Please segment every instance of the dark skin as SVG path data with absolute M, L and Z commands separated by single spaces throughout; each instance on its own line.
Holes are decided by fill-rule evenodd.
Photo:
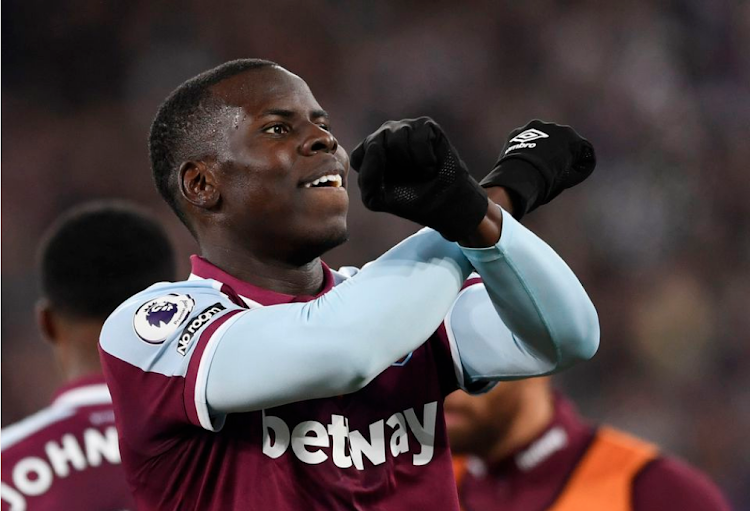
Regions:
M 456 391 L 447 397 L 444 404 L 447 430 L 453 452 L 478 456 L 489 463 L 499 462 L 536 438 L 549 426 L 554 416 L 554 398 L 549 378 L 529 378 L 516 381 L 501 382 L 489 392 L 479 395 L 470 395 L 462 391 Z
M 98 352 L 96 348 L 104 319 L 92 318 L 81 318 L 73 317 L 58 310 L 46 299 L 42 297 L 37 304 L 36 309 L 37 322 L 44 339 L 52 345 L 54 349 L 55 357 L 65 381 L 71 381 L 81 377 L 102 372 Z
M 248 71 L 224 80 L 211 88 L 211 93 L 220 98 L 229 106 L 222 114 L 229 116 L 230 129 L 223 133 L 218 156 L 182 163 L 179 173 L 181 205 L 191 219 L 204 258 L 233 276 L 263 288 L 290 295 L 314 295 L 322 289 L 324 276 L 319 256 L 347 240 L 346 216 L 348 208 L 348 196 L 345 188 L 349 170 L 349 157 L 331 132 L 328 117 L 302 79 L 282 68 L 272 67 Z M 493 202 L 507 209 L 512 205 L 503 188 L 488 189 L 488 212 L 474 232 L 469 233 L 460 244 L 470 247 L 487 247 L 498 242 L 502 227 L 502 215 Z M 313 180 L 324 175 L 339 175 L 343 186 L 305 187 Z

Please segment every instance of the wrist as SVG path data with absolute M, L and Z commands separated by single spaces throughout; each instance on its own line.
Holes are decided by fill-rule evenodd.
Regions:
M 503 207 L 517 219 L 522 218 L 525 214 L 539 205 L 546 195 L 547 187 L 543 173 L 527 157 L 520 155 L 512 157 L 507 157 L 498 162 L 494 169 L 481 181 L 481 185 L 486 188 L 502 187 L 508 192 L 512 205 L 512 210 Z
M 493 200 L 488 199 L 488 208 L 485 216 L 476 228 L 474 232 L 459 241 L 460 246 L 471 248 L 484 248 L 493 246 L 499 242 L 502 231 L 502 219 L 503 221 L 502 211 Z
M 501 207 L 512 215 L 515 213 L 516 207 L 514 203 L 512 192 L 502 186 L 491 186 L 485 188 L 489 199 L 497 205 Z

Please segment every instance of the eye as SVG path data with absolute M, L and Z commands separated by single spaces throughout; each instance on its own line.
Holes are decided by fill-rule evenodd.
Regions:
M 263 129 L 263 132 L 266 133 L 276 135 L 281 135 L 289 133 L 288 127 L 283 124 L 274 124 Z
M 321 123 L 317 125 L 322 129 L 329 132 L 331 131 L 331 127 L 327 124 L 323 123 Z

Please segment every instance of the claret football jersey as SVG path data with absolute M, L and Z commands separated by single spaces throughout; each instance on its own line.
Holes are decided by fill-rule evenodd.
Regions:
M 216 417 L 210 415 L 205 396 L 207 371 L 215 345 L 239 314 L 257 307 L 312 300 L 316 296 L 290 296 L 258 288 L 229 275 L 197 256 L 192 257 L 192 276 L 185 282 L 156 284 L 119 306 L 105 324 L 99 349 L 113 398 L 124 467 L 140 510 L 198 509 L 203 510 L 390 510 L 458 510 L 458 504 L 443 416 L 443 397 L 458 386 L 447 335 L 443 327 L 416 350 L 391 365 L 363 389 L 347 395 L 299 402 L 262 410 Z M 323 294 L 348 277 L 345 273 L 331 271 L 326 265 Z M 253 342 L 252 332 L 247 332 L 247 342 Z
M 4 428 L 0 434 L 2 474 L 0 493 L 2 500 L 2 511 L 52 511 L 65 510 L 88 511 L 113 511 L 136 510 L 120 462 L 118 441 L 110 395 L 101 375 L 79 379 L 68 384 L 57 392 L 50 406 L 16 424 Z

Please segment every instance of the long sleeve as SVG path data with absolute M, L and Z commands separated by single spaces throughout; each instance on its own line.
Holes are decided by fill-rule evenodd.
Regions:
M 462 251 L 482 278 L 483 284 L 468 287 L 462 291 L 446 318 L 446 327 L 455 357 L 459 356 L 464 386 L 479 381 L 495 381 L 547 374 L 558 371 L 578 361 L 592 357 L 598 348 L 599 328 L 597 313 L 581 284 L 570 268 L 546 243 L 520 224 L 507 212 L 503 211 L 503 229 L 499 242 L 493 247 L 476 249 L 462 247 Z
M 331 396 L 355 391 L 364 386 L 393 362 L 419 346 L 437 329 L 471 271 L 471 266 L 456 244 L 448 242 L 432 229 L 424 229 L 404 241 L 364 268 L 355 276 L 314 301 L 265 307 L 239 313 L 229 326 L 210 341 L 215 345 L 207 377 L 206 397 L 210 408 L 216 412 L 246 411 L 279 405 L 299 400 Z

